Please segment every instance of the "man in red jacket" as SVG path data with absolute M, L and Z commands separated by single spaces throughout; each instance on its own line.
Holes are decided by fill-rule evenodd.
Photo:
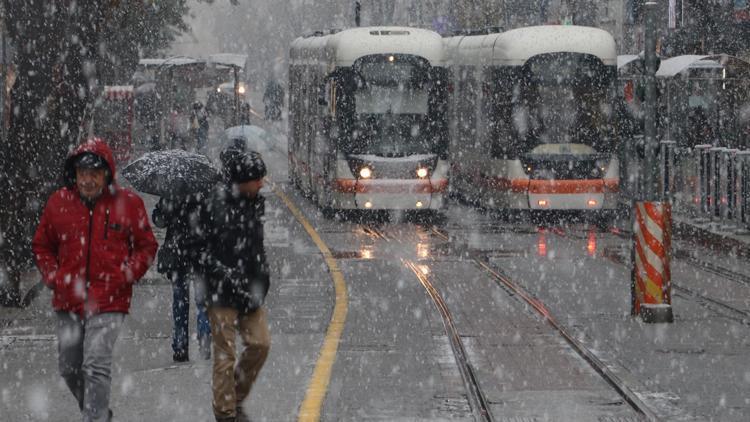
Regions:
M 115 185 L 115 168 L 111 150 L 100 138 L 93 138 L 79 146 L 66 160 L 64 169 L 66 186 L 52 194 L 47 203 L 36 231 L 32 245 L 37 265 L 47 286 L 54 291 L 52 304 L 57 314 L 57 329 L 59 356 L 58 362 L 61 375 L 77 400 L 85 421 L 110 421 L 112 416 L 109 406 L 113 349 L 125 316 L 129 311 L 133 284 L 143 276 L 153 261 L 158 246 L 151 229 L 143 201 L 134 193 Z

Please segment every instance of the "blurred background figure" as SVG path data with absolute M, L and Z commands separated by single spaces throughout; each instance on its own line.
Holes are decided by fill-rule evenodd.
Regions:
M 200 101 L 197 101 L 193 103 L 190 119 L 190 138 L 195 141 L 196 149 L 199 152 L 204 150 L 208 136 L 209 128 L 208 114 Z
M 264 91 L 263 100 L 265 111 L 265 118 L 268 120 L 277 121 L 281 119 L 281 111 L 283 106 L 284 90 L 282 86 L 274 79 L 270 79 L 267 83 Z

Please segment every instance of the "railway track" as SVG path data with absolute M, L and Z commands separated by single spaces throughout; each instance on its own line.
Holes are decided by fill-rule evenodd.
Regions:
M 744 325 L 750 326 L 750 312 L 739 308 L 719 299 L 713 298 L 705 294 L 672 281 L 672 289 L 682 294 L 683 297 L 693 300 L 708 308 Z M 697 258 L 688 253 L 678 250 L 672 257 L 690 265 L 705 271 L 719 276 L 731 282 L 742 285 L 750 286 L 750 278 L 746 275 Z M 579 240 L 585 240 L 585 237 L 579 236 L 558 228 L 550 232 L 564 238 L 573 238 Z M 630 261 L 617 254 L 605 254 L 605 257 L 611 261 L 621 265 L 628 265 Z M 609 231 L 621 238 L 630 239 L 632 233 L 619 231 L 615 232 Z
M 561 324 L 557 321 L 543 302 L 528 292 L 524 288 L 497 269 L 491 267 L 487 261 L 475 255 L 471 260 L 481 269 L 503 290 L 530 305 L 532 309 L 544 319 L 589 366 L 612 387 L 617 394 L 643 419 L 651 421 L 659 420 L 657 416 L 640 398 L 592 352 L 580 342 Z M 440 314 L 467 391 L 467 395 L 476 420 L 489 421 L 493 418 L 481 387 L 470 362 L 450 310 L 431 280 L 432 275 L 416 262 L 401 259 L 405 266 L 412 270 L 433 301 Z M 443 228 L 432 226 L 426 230 L 431 234 L 447 242 L 451 241 L 450 234 Z M 369 225 L 365 231 L 371 236 L 391 241 L 392 237 Z
M 429 295 L 441 315 L 444 327 L 447 335 L 467 392 L 467 397 L 476 421 L 492 422 L 493 418 L 489 406 L 474 370 L 471 364 L 452 315 L 443 297 L 434 286 L 429 274 L 413 261 L 402 260 L 406 267 L 412 270 Z

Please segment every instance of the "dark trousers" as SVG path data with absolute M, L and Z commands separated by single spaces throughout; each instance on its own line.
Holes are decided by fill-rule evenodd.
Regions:
M 200 279 L 193 277 L 191 273 L 176 272 L 172 274 L 173 300 L 173 318 L 174 324 L 172 348 L 175 353 L 187 352 L 189 341 L 189 307 L 190 287 L 191 279 L 195 280 L 195 299 L 197 311 L 197 335 L 199 342 L 210 341 L 210 324 L 208 319 L 205 301 L 205 290 Z

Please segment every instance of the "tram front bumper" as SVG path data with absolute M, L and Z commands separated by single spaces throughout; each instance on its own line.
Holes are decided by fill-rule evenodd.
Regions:
M 377 180 L 337 179 L 335 183 L 334 196 L 335 207 L 344 209 L 399 210 L 442 209 L 444 204 L 444 194 L 447 190 L 448 183 L 447 179 L 429 180 L 431 179 Z
M 543 210 L 547 209 L 568 210 L 592 210 L 617 209 L 617 199 L 619 181 L 596 179 L 594 180 L 532 180 L 529 185 L 529 209 Z

